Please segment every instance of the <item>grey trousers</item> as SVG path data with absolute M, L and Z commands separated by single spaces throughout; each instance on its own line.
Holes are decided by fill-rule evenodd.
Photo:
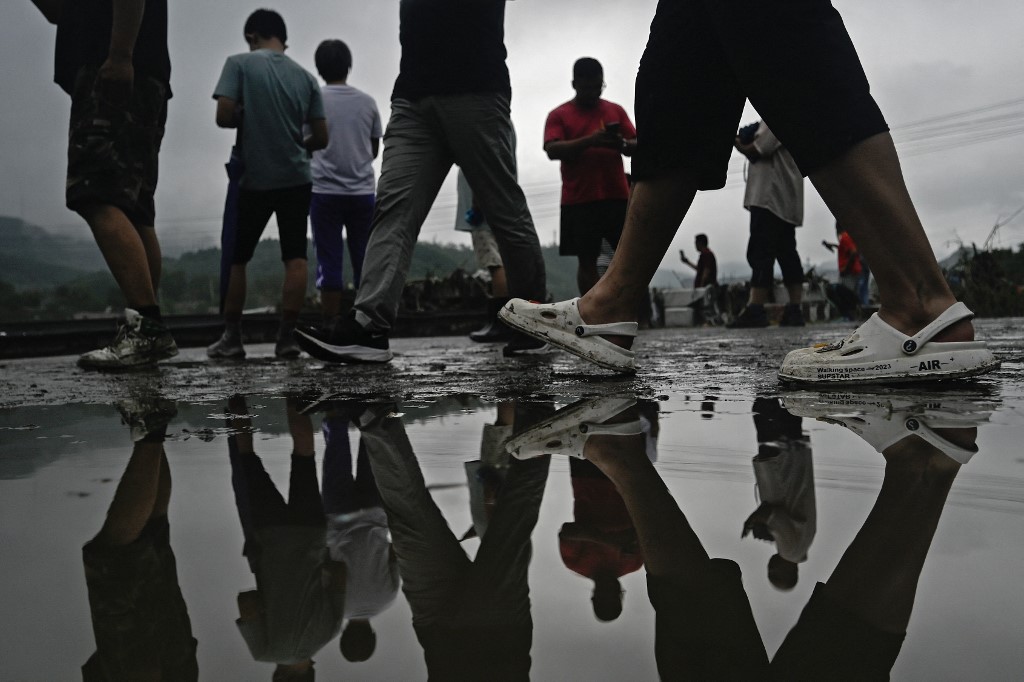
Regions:
M 399 99 L 392 102 L 392 112 L 384 137 L 384 151 L 375 212 L 355 306 L 357 322 L 370 329 L 387 332 L 394 322 L 420 229 L 453 163 L 461 167 L 494 233 L 506 270 L 511 296 L 544 301 L 546 294 L 546 275 L 541 249 L 524 194 L 516 179 L 515 143 L 508 98 L 497 94 L 469 94 L 448 96 L 430 96 L 414 102 Z
M 402 579 L 402 588 L 412 610 L 414 627 L 441 625 L 454 629 L 461 628 L 510 626 L 531 623 L 528 578 L 528 570 L 532 552 L 530 538 L 536 524 L 547 478 L 550 455 L 524 461 L 512 460 L 496 508 L 474 560 L 470 560 L 428 491 L 418 463 L 400 418 L 388 418 L 362 431 L 362 438 L 387 515 Z

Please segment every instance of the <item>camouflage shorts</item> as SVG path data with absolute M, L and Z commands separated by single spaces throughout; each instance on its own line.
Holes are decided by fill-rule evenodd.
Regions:
M 84 67 L 77 74 L 73 95 L 69 134 L 66 203 L 69 208 L 79 212 L 94 205 L 111 205 L 120 208 L 136 226 L 153 226 L 155 217 L 154 197 L 158 176 L 158 154 L 163 135 L 167 109 L 167 86 L 154 78 L 142 77 L 136 79 L 130 97 L 119 97 L 98 86 L 96 68 Z
M 149 523 L 135 542 L 123 547 L 106 547 L 90 542 L 82 549 L 90 607 L 97 650 L 83 668 L 83 678 L 88 682 L 95 679 L 126 680 L 142 678 L 141 672 L 157 667 L 164 671 L 165 679 L 196 680 L 196 641 L 192 635 L 190 619 L 179 586 L 174 555 L 169 544 L 169 526 L 164 518 Z

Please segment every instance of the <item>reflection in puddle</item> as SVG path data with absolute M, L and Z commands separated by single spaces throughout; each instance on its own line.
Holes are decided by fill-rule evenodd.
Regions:
M 764 396 L 670 395 L 656 402 L 634 396 L 485 402 L 472 395 L 399 402 L 238 395 L 221 404 L 172 404 L 153 395 L 118 405 L 19 409 L 0 412 L 5 633 L 0 669 L 7 679 L 162 679 L 327 679 L 461 679 L 852 678 L 1015 678 L 1019 667 L 1017 624 L 1024 608 L 1017 586 L 1024 545 L 1024 485 L 1016 442 L 1024 434 L 1011 406 L 985 394 L 791 393 Z

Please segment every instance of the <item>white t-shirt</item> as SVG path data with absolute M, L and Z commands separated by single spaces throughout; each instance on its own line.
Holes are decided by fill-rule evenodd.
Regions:
M 347 195 L 366 195 L 375 193 L 375 179 L 373 167 L 373 155 L 371 139 L 379 139 L 382 135 L 381 119 L 375 102 L 370 96 L 355 88 L 347 85 L 326 85 L 321 89 L 329 136 L 329 144 L 325 149 L 314 152 L 311 164 L 313 188 L 313 193 Z
M 753 206 L 766 209 L 785 222 L 798 226 L 803 223 L 803 178 L 793 158 L 762 120 L 752 143 L 761 156 L 756 162 L 748 164 L 746 190 L 744 198 L 744 207 L 748 209 Z
M 327 543 L 330 556 L 333 560 L 344 562 L 347 567 L 345 618 L 370 618 L 384 611 L 396 598 L 400 588 L 400 576 L 396 561 L 392 555 L 386 514 L 381 507 L 373 507 L 349 513 L 327 516 Z

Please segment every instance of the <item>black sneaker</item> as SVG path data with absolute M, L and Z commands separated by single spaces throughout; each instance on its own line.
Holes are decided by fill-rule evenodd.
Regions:
M 801 327 L 805 326 L 805 321 L 803 316 L 802 307 L 798 304 L 788 303 L 785 307 L 779 325 L 789 327 Z
M 387 334 L 367 330 L 355 320 L 354 316 L 337 317 L 328 327 L 296 327 L 295 337 L 299 347 L 313 357 L 327 362 L 348 363 L 382 363 L 390 361 L 393 355 L 389 349 Z
M 735 319 L 726 325 L 727 328 L 761 328 L 769 326 L 769 321 L 764 306 L 760 304 L 748 304 Z
M 498 319 L 498 313 L 508 300 L 507 296 L 502 298 L 493 298 L 488 300 L 487 311 L 489 322 L 482 328 L 469 334 L 470 340 L 480 343 L 489 343 L 508 342 L 514 337 L 514 331 Z
M 546 342 L 519 332 L 514 332 L 512 337 L 502 349 L 502 353 L 504 357 L 518 357 L 532 355 L 544 354 L 552 352 L 552 347 Z
M 489 323 L 482 328 L 469 334 L 469 337 L 472 341 L 480 343 L 488 343 L 507 342 L 511 340 L 514 335 L 514 331 L 509 327 L 497 319 L 492 319 Z

